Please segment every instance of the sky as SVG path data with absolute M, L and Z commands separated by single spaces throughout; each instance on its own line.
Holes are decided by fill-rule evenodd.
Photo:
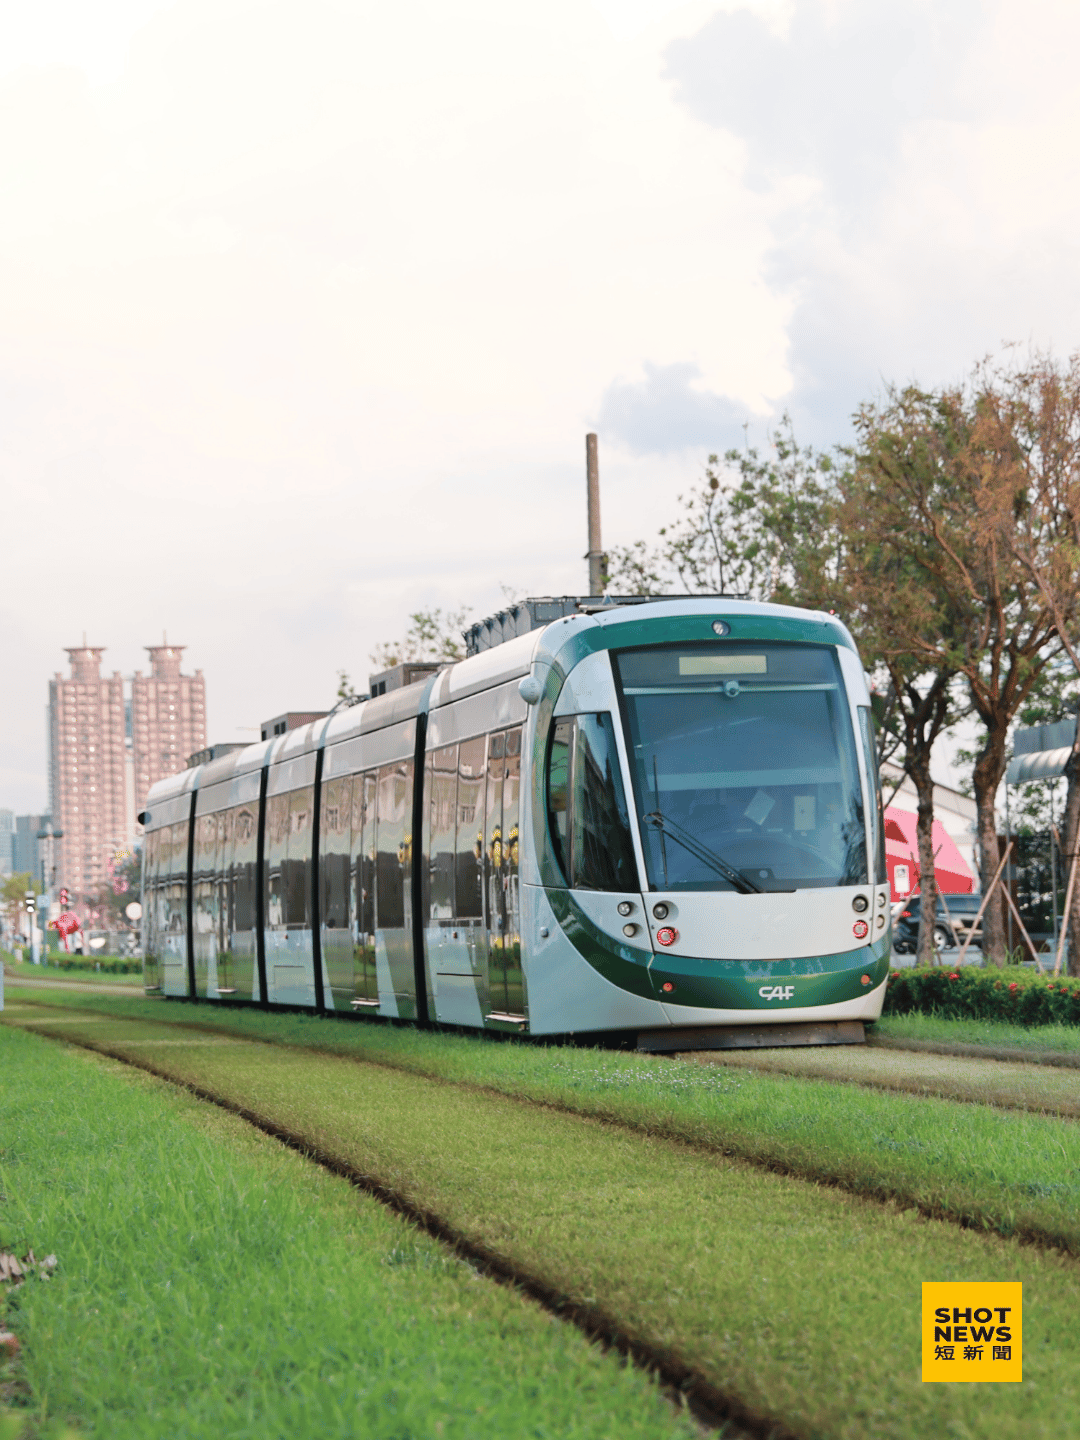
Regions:
M 0 571 L 0 808 L 44 808 L 46 684 L 81 638 L 106 647 L 105 671 L 147 668 L 143 648 L 167 635 L 206 676 L 210 741 L 257 738 L 259 722 L 284 710 L 329 707 L 342 669 L 363 686 L 375 645 L 398 637 L 417 608 L 469 606 L 478 618 L 514 594 L 580 593 L 585 585 L 584 433 L 599 432 L 604 544 L 654 537 L 711 452 L 767 439 L 785 411 L 801 440 L 825 447 L 845 440 L 852 411 L 890 382 L 946 383 L 1010 341 L 1068 352 L 1080 345 L 1077 274 L 1080 7 L 1057 0 L 726 0 L 457 0 L 94 0 L 40 0 L 0 12 Z

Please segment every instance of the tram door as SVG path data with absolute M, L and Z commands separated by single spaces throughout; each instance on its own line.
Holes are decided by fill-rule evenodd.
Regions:
M 518 865 L 521 756 L 521 729 L 517 728 L 489 736 L 485 815 L 484 820 L 485 919 L 488 935 L 489 1013 L 496 1015 L 522 1015 L 526 1013 L 521 957 Z

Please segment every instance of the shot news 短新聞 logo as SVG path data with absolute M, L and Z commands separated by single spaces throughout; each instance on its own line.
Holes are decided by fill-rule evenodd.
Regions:
M 922 1381 L 1022 1382 L 1022 1282 L 923 1282 L 922 1291 Z

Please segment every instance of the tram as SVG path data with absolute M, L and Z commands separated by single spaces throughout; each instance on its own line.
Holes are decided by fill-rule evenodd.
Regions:
M 881 1011 L 891 951 L 889 892 L 869 693 L 854 641 L 835 616 L 788 607 L 719 598 L 684 597 L 636 602 L 528 601 L 516 607 L 514 623 L 473 627 L 488 647 L 432 675 L 155 784 L 142 814 L 145 984 L 147 992 L 227 1003 L 248 1002 L 540 1035 L 629 1033 L 643 1049 L 858 1040 Z

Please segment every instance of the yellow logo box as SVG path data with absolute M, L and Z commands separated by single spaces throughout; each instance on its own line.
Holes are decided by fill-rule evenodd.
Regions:
M 922 1286 L 922 1381 L 927 1382 L 1022 1382 L 1022 1282 L 924 1282 Z

